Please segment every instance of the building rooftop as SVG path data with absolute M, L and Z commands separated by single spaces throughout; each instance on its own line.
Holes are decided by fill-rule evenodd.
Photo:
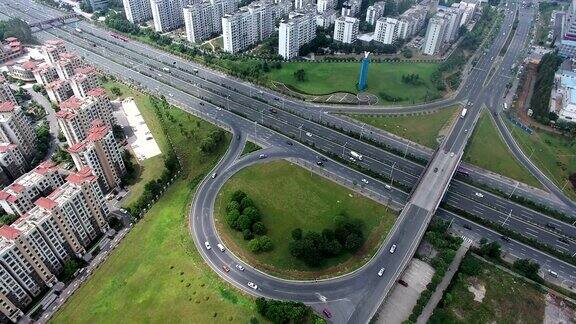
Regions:
M 15 239 L 20 235 L 20 231 L 7 225 L 2 225 L 4 226 L 0 227 L 0 237 L 2 237 L 9 240 L 13 240 Z
M 90 182 L 96 180 L 97 178 L 93 173 L 91 168 L 87 167 L 84 167 L 79 171 L 75 173 L 70 174 L 66 179 L 67 182 L 75 184 L 81 184 L 85 182 Z
M 1 103 L 0 104 L 0 112 L 10 112 L 14 110 L 15 106 L 11 101 L 6 101 Z

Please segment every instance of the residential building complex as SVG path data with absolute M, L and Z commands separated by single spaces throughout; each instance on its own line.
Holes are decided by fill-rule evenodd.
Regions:
M 68 150 L 71 154 L 77 169 L 82 169 L 85 167 L 90 167 L 98 178 L 98 180 L 103 191 L 107 192 L 120 185 L 121 177 L 125 174 L 126 170 L 117 144 L 113 136 L 112 130 L 103 120 L 95 120 L 85 140 L 72 145 Z
M 369 24 L 374 25 L 378 19 L 384 15 L 385 7 L 385 3 L 384 1 L 380 1 L 375 3 L 367 8 L 366 16 L 366 20 Z
M 318 0 L 316 4 L 316 9 L 317 13 L 321 14 L 329 10 L 331 10 L 335 9 L 335 4 L 336 4 L 334 0 Z
M 0 74 L 0 102 L 4 102 L 8 101 L 11 102 L 16 105 L 17 103 L 16 99 L 11 88 L 10 87 L 9 83 L 5 80 L 4 76 Z
M 374 31 L 373 39 L 378 42 L 389 45 L 400 39 L 408 39 L 412 37 L 416 34 L 423 28 L 427 11 L 426 7 L 417 5 L 412 7 L 397 18 L 387 17 L 381 17 L 376 20 L 375 33 Z
M 326 29 L 330 28 L 334 24 L 337 17 L 337 12 L 333 9 L 329 9 L 315 16 L 317 28 L 318 27 L 320 27 Z
M 567 60 L 555 74 L 554 85 L 555 85 L 552 89 L 550 105 L 550 111 L 555 113 L 558 115 L 558 119 L 569 122 L 576 122 L 576 71 L 572 67 Z
M 0 228 L 0 275 L 1 297 L 0 310 L 9 320 L 16 321 L 23 314 L 22 310 L 30 306 L 31 302 L 47 288 L 53 286 L 57 281 L 56 277 L 63 269 L 66 261 L 76 257 L 81 257 L 96 240 L 109 229 L 106 219 L 109 213 L 95 176 L 89 168 L 85 168 L 76 173 L 69 175 L 63 183 L 46 197 L 38 198 L 28 212 L 9 226 L 5 225 Z
M 42 52 L 44 56 L 46 63 L 54 65 L 60 60 L 60 54 L 66 52 L 66 49 L 64 41 L 57 39 L 59 40 L 50 40 L 46 41 L 42 47 Z
M 100 87 L 100 82 L 98 73 L 94 67 L 90 66 L 86 66 L 75 69 L 75 75 L 71 78 L 70 83 L 73 92 L 76 97 L 82 98 L 87 97 L 90 90 Z
M 28 164 L 25 159 L 18 145 L 10 143 L 5 142 L 0 144 L 0 168 L 6 177 L 5 184 L 15 180 L 19 177 L 25 173 Z
M 133 23 L 139 23 L 147 21 L 152 19 L 152 11 L 151 7 L 150 0 L 123 0 L 123 5 L 125 13 L 127 20 Z
M 87 66 L 86 64 L 79 55 L 75 53 L 65 52 L 59 54 L 59 60 L 55 64 L 56 70 L 60 79 L 65 80 L 72 78 L 75 73 L 76 69 Z
M 37 68 L 33 70 L 34 79 L 35 77 L 36 82 L 42 85 L 46 85 L 58 79 L 58 75 L 55 67 L 52 65 L 48 63 L 42 63 L 36 67 Z
M 564 16 L 564 21 L 562 25 L 562 36 L 559 42 L 558 46 L 560 55 L 567 58 L 576 58 L 576 1 L 572 1 Z
M 48 84 L 47 84 L 45 88 L 49 97 L 50 101 L 56 104 L 58 104 L 68 99 L 73 95 L 73 91 L 69 81 L 67 80 L 58 79 Z
M 34 81 L 35 79 L 33 72 L 36 68 L 39 62 L 31 59 L 21 63 L 15 63 L 8 66 L 8 74 L 12 77 L 16 79 L 28 82 Z
M 313 40 L 316 34 L 316 21 L 314 16 L 310 13 L 304 13 L 292 12 L 287 21 L 282 21 L 279 26 L 279 43 L 278 54 L 288 60 L 297 57 L 301 46 Z
M 343 3 L 341 10 L 341 16 L 345 16 L 354 17 L 358 15 L 360 10 L 361 4 L 360 0 L 348 0 Z
M 357 38 L 358 34 L 359 25 L 359 21 L 357 18 L 345 16 L 341 16 L 335 20 L 334 32 L 333 39 L 340 42 L 350 44 L 355 42 Z

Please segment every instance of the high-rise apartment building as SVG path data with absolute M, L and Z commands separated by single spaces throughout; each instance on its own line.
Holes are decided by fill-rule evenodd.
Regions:
M 199 43 L 214 34 L 222 33 L 222 17 L 227 14 L 231 14 L 237 10 L 237 2 L 233 0 L 211 0 L 188 6 L 184 8 L 184 20 L 186 28 L 186 34 L 189 42 Z
M 73 95 L 73 91 L 69 81 L 67 80 L 58 79 L 46 85 L 45 88 L 47 92 L 49 98 L 52 103 L 58 104 L 68 99 Z
M 223 39 L 225 52 L 233 53 L 237 53 L 269 37 L 274 32 L 274 19 L 278 8 L 276 4 L 262 1 L 255 1 L 249 5 L 241 8 L 238 12 L 232 14 L 224 15 L 222 19 Z
M 72 145 L 68 150 L 71 154 L 77 169 L 83 169 L 85 166 L 91 168 L 96 176 L 97 176 L 103 191 L 107 192 L 120 185 L 121 179 L 126 171 L 119 148 L 113 136 L 112 129 L 101 120 L 95 120 L 85 140 Z
M 313 40 L 316 34 L 316 24 L 315 17 L 310 13 L 302 13 L 292 12 L 287 21 L 282 21 L 279 26 L 279 43 L 278 54 L 287 60 L 297 57 L 301 46 Z
M 14 95 L 9 83 L 6 80 L 3 75 L 0 74 L 0 102 L 4 102 L 8 101 L 11 102 L 16 105 L 18 103 L 17 102 Z
M 393 44 L 398 38 L 398 31 L 400 23 L 398 19 L 387 17 L 381 17 L 376 21 L 376 25 L 375 29 L 374 36 L 373 35 L 374 40 L 380 42 L 384 44 Z
M 10 182 L 15 180 L 25 173 L 28 164 L 23 156 L 21 151 L 16 144 L 8 143 L 0 143 L 0 168 L 6 176 Z
M 183 9 L 187 2 L 186 0 L 150 0 L 152 15 L 154 23 L 154 27 L 156 31 L 161 32 L 165 32 L 173 30 L 182 27 L 184 23 L 183 18 Z
M 366 22 L 367 22 L 372 25 L 374 25 L 378 19 L 384 15 L 385 7 L 385 2 L 383 1 L 379 1 L 381 2 L 376 2 L 372 5 L 367 8 L 366 18 Z
M 152 11 L 151 7 L 150 0 L 123 0 L 123 5 L 126 17 L 129 21 L 136 24 L 147 21 L 152 19 Z
M 39 65 L 36 68 L 33 72 L 36 82 L 42 85 L 46 85 L 58 79 L 58 75 L 55 67 L 52 65 L 48 63 L 43 63 Z
M 94 67 L 90 66 L 86 66 L 75 69 L 75 75 L 71 78 L 70 83 L 74 95 L 80 98 L 84 98 L 88 96 L 88 92 L 93 89 L 99 88 L 101 84 L 100 82 L 98 73 Z
M 336 11 L 333 9 L 329 9 L 320 14 L 316 15 L 316 23 L 317 27 L 320 27 L 326 29 L 330 28 L 335 22 L 337 15 Z
M 345 16 L 354 17 L 358 15 L 360 10 L 361 3 L 360 0 L 348 0 L 343 3 L 341 10 L 341 16 Z
M 56 70 L 60 79 L 65 80 L 72 78 L 75 73 L 76 69 L 87 66 L 86 64 L 79 55 L 75 53 L 65 52 L 59 54 L 60 59 L 55 63 Z
M 51 40 L 46 41 L 42 47 L 42 51 L 44 58 L 46 62 L 53 65 L 60 60 L 60 54 L 66 52 L 65 42 L 59 39 Z
M 447 21 L 444 17 L 438 16 L 433 16 L 429 21 L 428 26 L 425 37 L 422 52 L 427 55 L 435 55 L 439 54 L 442 50 L 446 32 Z
M 316 4 L 316 9 L 319 14 L 323 13 L 329 10 L 334 9 L 335 5 L 335 1 L 333 0 L 318 0 Z
M 32 125 L 20 107 L 15 105 L 11 102 L 8 101 L 0 104 L 0 141 L 16 144 L 20 150 L 23 156 L 27 159 L 31 159 L 35 151 L 36 135 Z
M 87 98 L 79 98 L 74 96 L 60 104 L 60 109 L 56 114 L 59 125 L 66 139 L 69 147 L 84 140 L 87 136 L 95 120 L 102 120 L 107 127 L 112 127 L 114 123 L 111 104 L 102 88 L 97 88 L 88 92 Z
M 342 16 L 337 18 L 335 22 L 333 40 L 341 42 L 350 44 L 355 42 L 357 38 L 358 34 L 359 25 L 359 21 L 357 18 L 346 16 Z

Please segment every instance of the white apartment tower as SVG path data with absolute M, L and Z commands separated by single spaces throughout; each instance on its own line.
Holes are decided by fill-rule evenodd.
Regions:
M 240 9 L 239 11 L 233 14 L 224 15 L 222 19 L 223 40 L 225 52 L 233 53 L 237 53 L 269 37 L 274 31 L 274 18 L 277 5 L 258 1 Z
M 152 11 L 151 7 L 150 0 L 123 0 L 123 5 L 126 17 L 129 21 L 136 24 L 150 20 L 152 17 Z
M 334 9 L 335 2 L 332 0 L 318 0 L 316 5 L 316 9 L 319 14 L 323 13 L 331 9 Z
M 198 43 L 208 38 L 213 34 L 217 34 L 222 32 L 222 17 L 227 14 L 230 14 L 237 10 L 237 2 L 233 0 L 212 0 L 209 2 L 204 2 L 188 6 L 183 9 L 185 27 L 188 41 Z
M 287 60 L 297 57 L 301 46 L 309 42 L 314 39 L 316 32 L 316 23 L 315 18 L 312 14 L 295 12 L 290 14 L 288 21 L 282 21 L 279 26 L 279 43 L 278 54 Z
M 55 40 L 50 40 L 46 41 L 42 47 L 42 52 L 46 62 L 53 65 L 60 60 L 60 54 L 66 52 L 65 42 L 59 39 Z
M 398 32 L 400 25 L 400 21 L 396 19 L 388 17 L 381 17 L 376 21 L 376 25 L 374 35 L 374 40 L 387 45 L 393 44 L 398 38 Z
M 340 42 L 350 44 L 354 43 L 357 39 L 359 26 L 359 21 L 357 18 L 345 16 L 340 16 L 342 17 L 337 18 L 335 22 L 334 32 L 333 39 Z
M 100 87 L 100 82 L 98 73 L 95 68 L 91 66 L 88 66 L 75 69 L 75 75 L 71 78 L 70 83 L 74 95 L 80 98 L 84 98 L 88 96 L 89 91 Z
M 179 28 L 183 25 L 183 9 L 184 5 L 182 0 L 150 0 L 152 15 L 154 23 L 154 27 L 156 31 L 161 32 L 165 32 L 173 30 Z
M 441 17 L 435 16 L 430 19 L 426 33 L 422 52 L 427 55 L 435 55 L 440 53 L 443 47 L 443 41 L 445 37 L 447 21 Z
M 372 25 L 374 25 L 379 18 L 383 17 L 385 8 L 385 3 L 384 1 L 380 1 L 375 3 L 367 8 L 366 18 L 366 22 L 367 22 Z

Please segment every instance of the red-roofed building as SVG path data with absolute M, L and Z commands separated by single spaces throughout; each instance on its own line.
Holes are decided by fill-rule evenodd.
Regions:
M 31 59 L 21 63 L 15 63 L 8 66 L 8 74 L 13 78 L 29 82 L 35 81 L 34 71 L 40 63 L 40 61 L 36 61 Z
M 72 96 L 73 92 L 69 81 L 67 80 L 58 79 L 46 85 L 46 90 L 48 95 L 50 99 L 53 103 L 58 104 L 66 100 Z
M 0 142 L 16 144 L 18 148 L 26 160 L 31 159 L 35 149 L 36 134 L 32 125 L 29 120 L 24 114 L 20 106 L 16 106 L 10 102 L 5 102 L 0 104 Z
M 12 184 L 0 191 L 0 205 L 9 214 L 23 215 L 34 207 L 34 202 L 39 198 L 47 195 L 64 183 L 64 171 L 59 169 L 52 161 L 45 161 L 29 172 L 16 179 Z
M 65 42 L 61 40 L 49 40 L 44 43 L 42 48 L 42 52 L 44 56 L 46 62 L 54 66 L 60 59 L 60 54 L 66 52 Z
M 68 150 L 71 154 L 77 169 L 80 170 L 89 166 L 98 177 L 102 189 L 105 193 L 121 184 L 120 180 L 126 171 L 118 145 L 113 136 L 111 128 L 105 124 L 102 120 L 95 120 L 85 140 L 71 146 Z
M 36 82 L 42 85 L 46 85 L 58 79 L 58 75 L 54 66 L 48 63 L 43 63 L 39 65 L 38 66 L 33 72 Z
M 14 240 L 20 235 L 20 231 L 11 227 L 7 225 L 2 225 L 4 226 L 0 227 L 0 236 L 6 239 L 10 240 Z
M 71 85 L 75 95 L 80 98 L 84 98 L 88 96 L 88 92 L 93 89 L 97 88 L 101 86 L 98 75 L 98 73 L 95 68 L 90 66 L 86 66 L 75 69 L 75 74 L 71 80 Z
M 77 143 L 83 141 L 86 137 L 91 127 L 92 122 L 97 119 L 103 120 L 106 126 L 111 127 L 114 123 L 114 118 L 112 112 L 112 107 L 108 98 L 104 95 L 100 95 L 100 88 L 89 90 L 87 98 L 80 99 L 75 96 L 60 104 L 60 111 L 56 114 L 60 128 L 62 129 L 63 133 L 67 140 L 69 147 Z M 92 96 L 96 94 L 99 96 Z
M 25 161 L 24 157 L 16 144 L 6 143 L 0 143 L 0 167 L 7 177 L 10 182 L 15 180 L 24 174 L 27 166 L 27 162 Z
M 0 46 L 0 63 L 2 63 L 13 59 L 23 54 L 24 53 L 24 49 L 21 43 L 17 38 L 13 37 L 9 37 L 4 40 Z
M 72 78 L 75 73 L 75 69 L 80 68 L 86 66 L 86 64 L 81 57 L 74 53 L 64 52 L 59 54 L 60 59 L 56 62 L 55 66 L 58 74 L 60 78 L 66 80 Z

